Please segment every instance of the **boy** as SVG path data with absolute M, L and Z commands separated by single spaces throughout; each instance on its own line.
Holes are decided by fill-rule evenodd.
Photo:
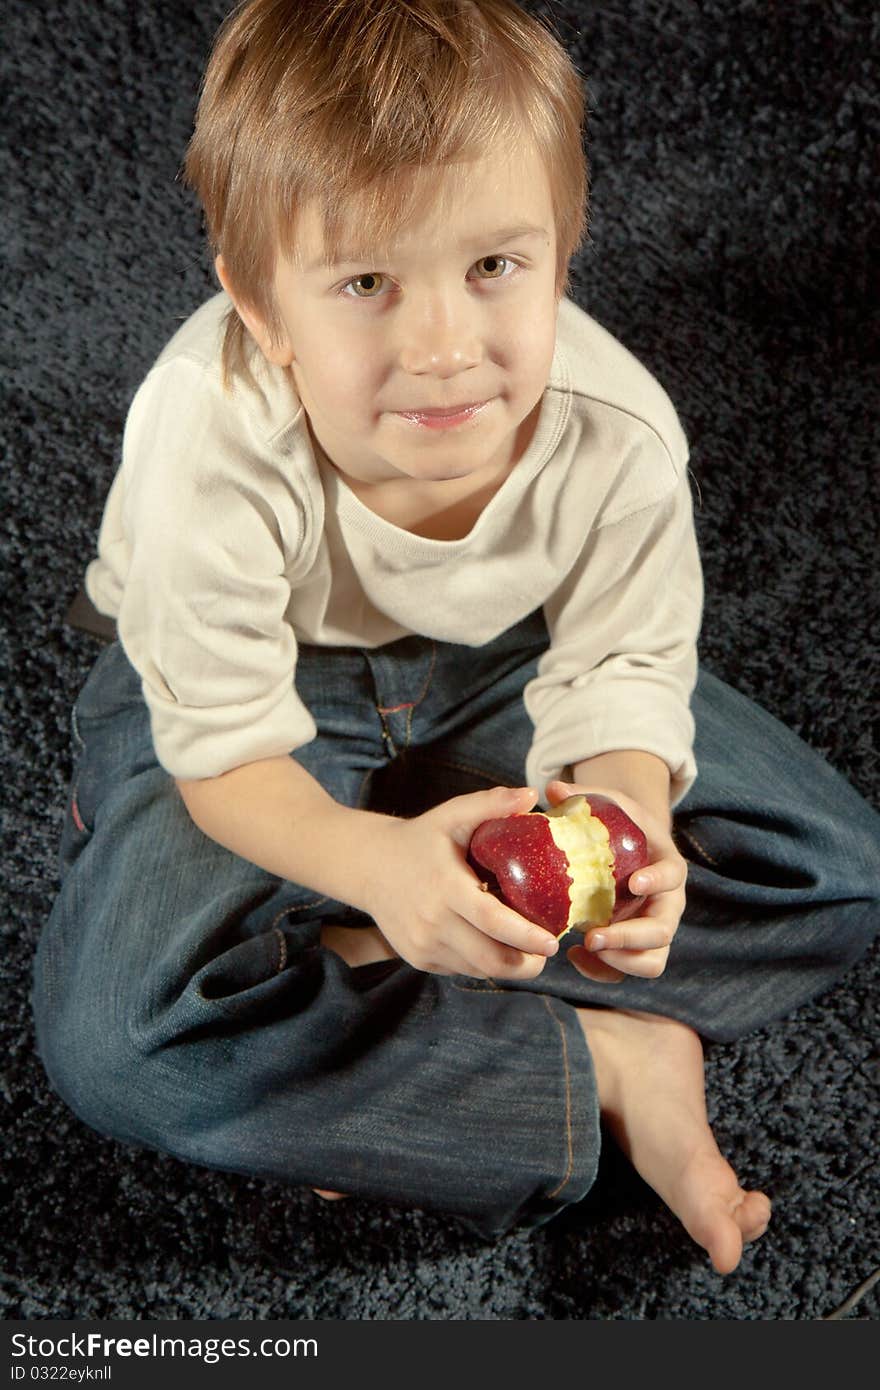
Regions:
M 842 779 L 774 719 L 696 666 L 702 590 L 687 478 L 687 446 L 671 402 L 649 373 L 565 295 L 568 262 L 584 236 L 583 87 L 557 40 L 512 3 L 250 1 L 226 23 L 211 57 L 186 170 L 205 207 L 222 293 L 198 310 L 166 347 L 135 398 L 86 588 L 120 637 L 100 655 L 73 711 L 78 754 L 62 849 L 62 887 L 36 955 L 34 999 L 39 1046 L 50 1079 L 74 1110 L 97 1130 L 202 1164 L 458 1213 L 487 1235 L 546 1221 L 592 1186 L 603 1124 L 722 1273 L 768 1224 L 768 1197 L 742 1187 L 707 1125 L 700 1037 L 732 1038 L 779 1017 L 830 984 L 868 948 L 877 894 L 877 818 Z M 575 789 L 609 793 L 645 828 L 651 851 L 643 914 L 564 949 L 481 889 L 465 858 L 471 832 L 484 819 L 557 802 Z

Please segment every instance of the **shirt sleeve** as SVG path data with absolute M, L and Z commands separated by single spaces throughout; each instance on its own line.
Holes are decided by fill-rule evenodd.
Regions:
M 672 805 L 680 801 L 695 779 L 694 724 L 689 702 L 698 675 L 697 643 L 702 613 L 703 583 L 686 468 L 682 467 L 674 487 L 660 500 L 592 530 L 571 573 L 543 607 L 551 641 L 523 698 L 536 729 L 526 765 L 527 781 L 542 793 L 548 779 L 570 776 L 570 768 L 582 759 L 621 749 L 640 749 L 662 758 L 670 768 Z
M 289 753 L 315 737 L 316 724 L 295 691 L 296 636 L 286 616 L 291 594 L 288 558 L 305 523 L 283 473 L 233 421 L 228 407 L 198 362 L 155 369 L 135 398 L 126 423 L 122 465 L 108 497 L 97 548 L 103 568 L 114 575 L 118 596 L 117 626 L 122 647 L 141 678 L 157 759 L 171 775 L 185 779 L 212 777 L 253 760 Z

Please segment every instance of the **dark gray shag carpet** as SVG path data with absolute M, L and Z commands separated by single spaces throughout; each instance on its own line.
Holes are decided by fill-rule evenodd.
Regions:
M 880 955 L 876 949 L 831 992 L 772 1028 L 707 1053 L 709 1107 L 719 1140 L 744 1179 L 773 1196 L 773 1224 L 731 1277 L 719 1277 L 650 1190 L 611 1149 L 591 1196 L 556 1224 L 487 1244 L 430 1215 L 361 1202 L 325 1204 L 307 1191 L 203 1170 L 108 1141 L 87 1130 L 49 1089 L 34 1049 L 28 997 L 32 952 L 55 891 L 57 847 L 69 774 L 68 710 L 100 646 L 63 622 L 93 548 L 131 394 L 174 327 L 214 289 L 195 204 L 175 180 L 190 131 L 201 71 L 223 1 L 13 0 L 8 7 L 3 301 L 5 336 L 4 646 L 8 661 L 4 726 L 6 821 L 2 1036 L 4 1253 L 1 1300 L 6 1318 L 623 1319 L 817 1319 L 829 1316 L 878 1264 L 877 991 Z M 591 88 L 592 242 L 577 264 L 574 297 L 643 359 L 672 394 L 691 438 L 708 596 L 701 654 L 705 664 L 791 725 L 876 804 L 880 773 L 869 730 L 877 699 L 877 315 L 877 92 L 869 66 L 877 19 L 861 0 L 621 0 L 551 6 L 564 39 Z M 842 1316 L 877 1318 L 876 1287 Z

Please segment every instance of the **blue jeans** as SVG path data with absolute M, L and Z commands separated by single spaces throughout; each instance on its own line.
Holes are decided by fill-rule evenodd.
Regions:
M 682 1020 L 709 1039 L 732 1039 L 778 1018 L 830 986 L 868 947 L 878 921 L 880 819 L 840 775 L 769 714 L 705 671 L 694 694 L 698 781 L 675 811 L 675 834 L 689 865 L 688 905 L 663 976 L 605 987 L 582 978 L 560 952 L 534 981 L 513 984 L 421 973 L 399 959 L 353 968 L 319 942 L 322 923 L 364 924 L 368 919 L 344 905 L 260 870 L 203 835 L 190 820 L 172 779 L 156 762 L 140 681 L 117 642 L 103 649 L 74 707 L 75 769 L 60 851 L 61 887 L 36 952 L 33 999 L 39 1052 L 53 1087 L 82 1120 L 103 1134 L 214 1168 L 328 1188 L 457 1215 L 484 1237 L 541 1224 L 589 1192 L 597 1171 L 601 1126 L 592 1060 L 573 1006 L 600 1005 L 652 1011 Z M 548 638 L 540 611 L 480 649 L 408 637 L 375 650 L 303 647 L 296 683 L 318 726 L 317 739 L 293 755 L 343 804 L 412 815 L 454 795 L 502 784 L 521 785 L 531 726 L 521 696 Z

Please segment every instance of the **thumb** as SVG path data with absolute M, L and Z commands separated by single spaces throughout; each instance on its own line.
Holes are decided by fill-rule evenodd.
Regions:
M 535 804 L 538 798 L 537 790 L 531 787 L 515 788 L 500 786 L 485 791 L 465 794 L 451 799 L 444 804 L 444 817 L 447 830 L 458 844 L 467 849 L 473 832 L 483 821 L 528 812 Z
M 552 779 L 546 785 L 545 791 L 547 799 L 551 806 L 555 806 L 578 791 L 577 786 L 559 779 Z

